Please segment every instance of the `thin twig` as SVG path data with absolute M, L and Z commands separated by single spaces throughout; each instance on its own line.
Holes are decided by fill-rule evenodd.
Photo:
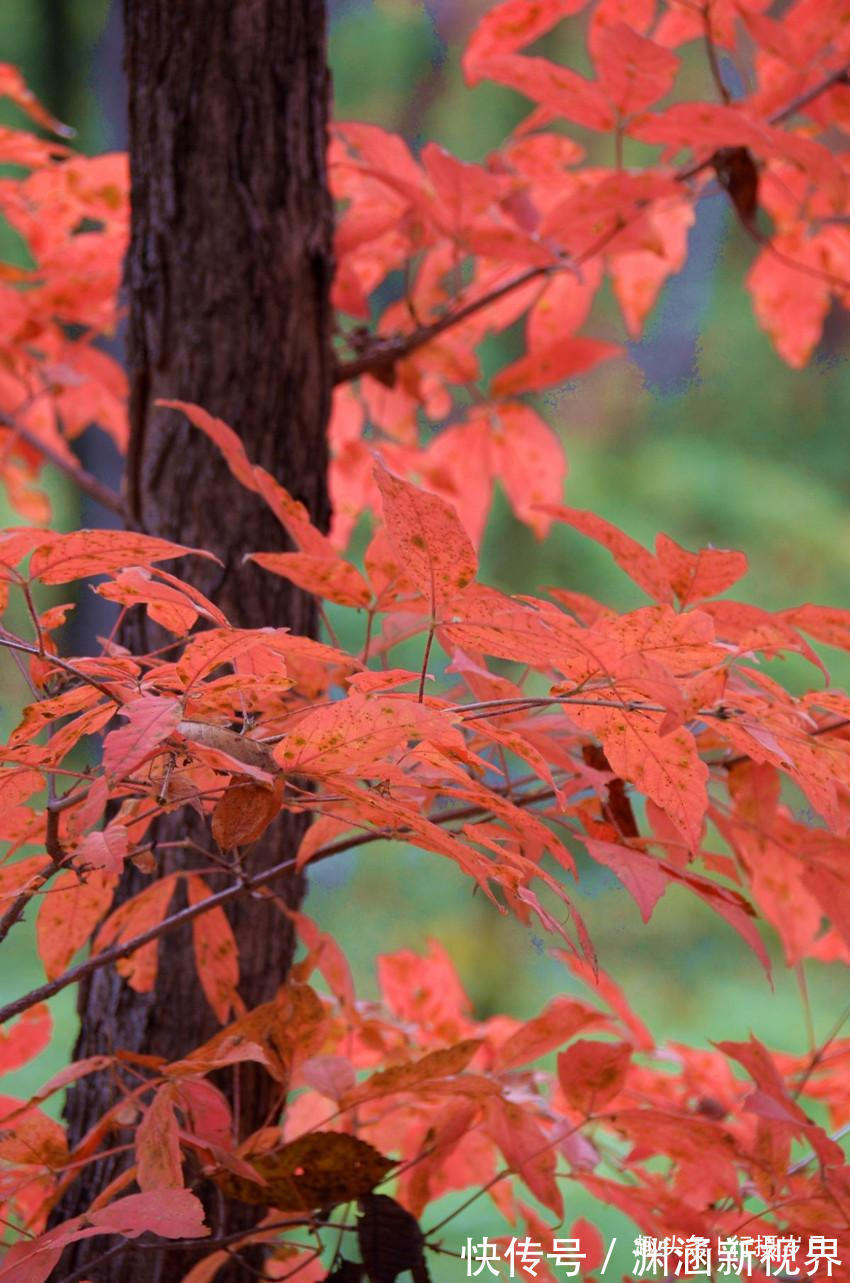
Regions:
M 846 81 L 850 72 L 850 59 L 809 89 L 800 94 L 784 107 L 776 111 L 767 117 L 767 122 L 771 125 L 777 125 L 799 112 L 822 94 L 841 83 Z
M 554 263 L 528 269 L 513 279 L 426 326 L 407 334 L 386 337 L 376 336 L 371 350 L 356 359 L 338 364 L 334 376 L 334 384 L 344 383 L 381 369 L 391 369 L 397 361 L 410 355 L 448 329 L 459 324 L 530 282 L 566 269 L 566 264 Z
M 426 643 L 418 688 L 418 694 L 417 698 L 419 703 L 423 703 L 425 686 L 428 673 L 428 667 L 434 636 L 435 628 L 433 623 L 429 630 Z
M 76 677 L 79 681 L 90 685 L 119 706 L 123 703 L 120 698 L 108 689 L 108 687 L 96 679 L 74 667 L 74 665 L 58 656 L 51 654 L 45 661 Z M 37 647 L 26 643 L 14 637 L 4 629 L 0 629 L 0 646 L 34 656 L 39 658 L 39 651 Z
M 709 3 L 704 3 L 702 9 L 702 16 L 706 54 L 713 80 L 724 104 L 730 104 L 731 96 L 723 80 L 712 29 Z

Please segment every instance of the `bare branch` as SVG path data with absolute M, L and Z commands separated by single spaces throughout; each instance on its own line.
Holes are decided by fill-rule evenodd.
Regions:
M 702 9 L 702 16 L 706 54 L 713 80 L 720 96 L 724 104 L 729 104 L 731 96 L 723 80 L 712 29 L 710 9 L 708 4 L 704 3 Z
M 375 336 L 370 350 L 354 360 L 337 365 L 334 380 L 335 384 L 347 382 L 366 374 L 389 373 L 397 361 L 410 355 L 445 331 L 457 325 L 530 282 L 564 270 L 567 265 L 556 264 L 531 268 L 511 280 L 437 320 L 408 334 L 387 337 Z
M 0 626 L 0 646 L 36 657 L 44 658 L 46 662 L 62 669 L 75 677 L 81 682 L 92 686 L 113 702 L 120 706 L 123 702 L 107 686 L 89 675 L 79 670 L 71 663 L 56 655 L 43 656 L 37 647 L 24 642 L 8 633 Z
M 809 89 L 800 94 L 784 107 L 768 116 L 767 121 L 770 125 L 777 125 L 801 111 L 819 96 L 838 85 L 847 81 L 850 74 L 850 60 L 840 66 Z

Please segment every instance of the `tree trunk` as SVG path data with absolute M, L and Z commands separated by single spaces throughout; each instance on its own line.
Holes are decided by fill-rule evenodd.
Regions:
M 157 397 L 194 401 L 229 423 L 242 437 L 248 456 L 280 479 L 323 527 L 327 518 L 325 430 L 332 388 L 329 289 L 332 272 L 332 213 L 325 168 L 328 92 L 322 0 L 124 0 L 130 129 L 132 231 L 126 269 L 129 304 L 128 362 L 131 388 L 131 438 L 125 481 L 129 522 L 140 530 L 213 551 L 223 564 L 184 559 L 177 569 L 211 597 L 237 627 L 288 626 L 298 633 L 315 633 L 314 605 L 285 582 L 241 561 L 244 553 L 284 547 L 284 533 L 260 500 L 236 484 L 214 447 L 179 414 L 156 408 Z M 190 929 L 163 937 L 156 992 L 140 996 L 110 969 L 97 973 L 80 993 L 77 1058 L 122 1048 L 175 1059 L 206 1040 L 218 1027 L 194 975 Z M 248 898 L 230 912 L 240 951 L 240 993 L 249 1008 L 270 998 L 286 978 L 292 955 L 292 933 L 278 905 Z M 98 1283 L 163 1283 L 182 1278 L 190 1262 L 184 1252 L 129 1249 L 93 1270 Z M 66 1105 L 72 1141 L 79 1140 L 115 1100 L 120 1082 L 98 1074 L 76 1085 Z M 271 1079 L 242 1069 L 239 1095 L 240 1137 L 261 1125 L 279 1106 Z M 63 1203 L 64 1216 L 81 1212 L 133 1157 L 123 1153 L 84 1169 Z M 301 817 L 284 816 L 249 853 L 252 870 L 277 861 L 294 849 L 302 831 Z M 188 836 L 209 847 L 206 827 L 182 812 L 159 821 L 153 836 L 157 844 Z M 62 1279 L 104 1253 L 104 1239 L 80 1241 L 63 1261 Z M 121 638 L 136 651 L 160 642 L 134 611 Z M 212 1199 L 213 1235 L 241 1228 L 240 1211 Z M 131 868 L 122 883 L 120 899 L 136 893 L 150 879 Z M 303 885 L 296 879 L 274 885 L 289 906 L 299 902 Z M 160 872 L 192 864 L 191 856 L 162 851 Z M 249 1277 L 237 1263 L 216 1279 Z M 103 1144 L 109 1149 L 128 1138 L 114 1132 Z

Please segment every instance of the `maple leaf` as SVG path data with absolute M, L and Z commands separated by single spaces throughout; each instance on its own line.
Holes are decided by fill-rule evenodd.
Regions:
M 423 594 L 435 620 L 460 591 L 474 581 L 477 571 L 477 557 L 470 541 L 451 506 L 441 499 L 416 488 L 377 465 L 374 473 L 383 499 L 384 518 L 390 540 L 405 569 L 406 574 Z

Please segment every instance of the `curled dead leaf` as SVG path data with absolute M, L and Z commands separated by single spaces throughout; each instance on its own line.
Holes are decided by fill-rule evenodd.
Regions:
M 235 777 L 215 806 L 212 816 L 211 825 L 214 840 L 222 851 L 251 844 L 259 839 L 279 812 L 285 781 L 281 775 L 271 787 L 245 777 Z
M 329 1207 L 365 1196 L 388 1174 L 394 1163 L 368 1144 L 351 1135 L 333 1132 L 314 1132 L 299 1138 L 276 1151 L 246 1157 L 264 1183 L 255 1182 L 228 1172 L 214 1176 L 215 1183 L 228 1195 L 244 1202 L 274 1207 L 284 1211 L 302 1211 Z

